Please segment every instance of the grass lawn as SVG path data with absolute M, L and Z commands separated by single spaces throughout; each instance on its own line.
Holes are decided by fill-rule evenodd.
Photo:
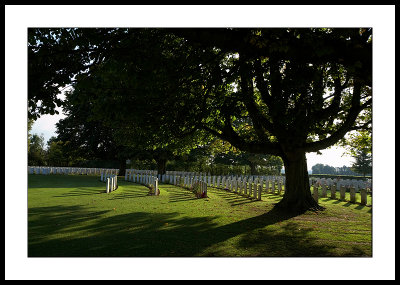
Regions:
M 271 257 L 372 256 L 372 214 L 371 207 L 325 198 L 320 199 L 320 204 L 327 209 L 319 213 L 308 212 L 299 216 L 281 216 L 270 211 L 281 196 L 263 193 L 262 201 L 256 201 L 225 191 L 209 187 L 207 199 L 197 199 L 190 191 L 167 184 L 159 186 L 161 192 L 160 196 L 147 196 L 148 189 L 141 185 L 123 181 L 123 177 L 119 177 L 117 190 L 109 194 L 105 193 L 105 183 L 100 182 L 97 176 L 28 175 L 28 257 L 193 257 L 197 256 L 250 257 Z

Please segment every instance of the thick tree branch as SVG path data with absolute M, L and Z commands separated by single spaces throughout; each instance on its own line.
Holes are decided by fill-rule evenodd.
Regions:
M 357 80 L 354 84 L 353 96 L 352 98 L 351 107 L 349 111 L 346 119 L 344 122 L 332 135 L 325 139 L 315 142 L 310 143 L 306 143 L 302 149 L 306 152 L 315 152 L 319 150 L 324 149 L 336 143 L 345 136 L 346 133 L 351 130 L 358 116 L 362 109 L 360 103 L 361 85 Z
M 271 107 L 272 102 L 270 101 L 272 100 L 271 96 L 268 91 L 266 83 L 264 79 L 263 72 L 261 64 L 261 61 L 258 59 L 256 59 L 254 63 L 256 79 L 256 86 L 260 92 L 261 96 L 261 97 L 266 105 L 269 107 Z
M 277 143 L 269 143 L 251 142 L 247 142 L 242 139 L 239 135 L 230 128 L 225 126 L 224 130 L 221 132 L 213 129 L 203 124 L 201 127 L 206 131 L 219 138 L 230 143 L 232 145 L 242 151 L 247 151 L 252 153 L 269 154 L 278 156 L 282 155 L 280 147 Z
M 266 134 L 265 127 L 271 128 L 272 126 L 261 113 L 258 109 L 254 102 L 253 89 L 253 83 L 251 79 L 251 74 L 250 70 L 247 65 L 248 64 L 241 55 L 240 60 L 241 64 L 240 69 L 240 84 L 242 97 L 248 111 L 251 119 L 253 123 L 253 127 L 260 141 L 269 142 L 268 136 Z
M 347 82 L 343 85 L 342 86 L 339 78 L 335 78 L 334 81 L 335 90 L 333 95 L 333 99 L 331 103 L 327 108 L 315 111 L 311 114 L 312 120 L 317 120 L 322 121 L 327 119 L 335 115 L 339 112 L 340 108 L 340 103 L 342 95 L 342 92 L 345 86 L 347 86 L 348 78 L 347 76 L 346 81 Z M 336 65 L 333 65 L 333 69 L 337 70 Z M 327 99 L 326 97 L 325 100 Z

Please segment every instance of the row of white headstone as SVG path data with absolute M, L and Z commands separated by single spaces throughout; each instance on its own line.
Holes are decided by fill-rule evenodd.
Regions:
M 207 197 L 207 184 L 206 182 L 194 177 L 185 177 L 175 176 L 175 180 L 172 180 L 174 185 L 194 191 L 195 190 L 198 197 Z
M 371 190 L 372 186 L 372 180 L 370 179 L 365 180 L 359 179 L 347 179 L 333 178 L 335 179 L 327 178 L 318 178 L 310 177 L 309 180 L 310 185 L 312 185 L 316 182 L 330 186 L 334 184 L 339 188 L 342 184 L 348 187 L 354 186 L 357 190 L 360 189 L 366 188 Z M 219 176 L 229 178 L 230 177 L 231 181 L 233 178 L 244 180 L 245 178 L 249 182 L 259 183 L 259 181 L 268 181 L 266 180 L 275 181 L 280 181 L 284 184 L 286 179 L 285 176 L 272 176 L 250 175 L 232 175 L 226 176 Z M 210 175 L 210 173 L 194 172 L 172 171 L 166 171 L 165 178 L 166 180 L 170 176 L 181 176 L 198 177 L 201 181 L 205 177 L 215 177 Z M 149 172 L 152 170 L 131 170 L 136 172 L 145 171 Z M 153 171 L 153 175 L 157 175 L 156 171 Z M 162 179 L 159 174 L 159 179 Z M 209 187 L 210 183 L 207 182 Z
M 129 181 L 140 184 L 144 185 L 149 188 L 152 189 L 154 195 L 159 195 L 160 191 L 159 190 L 158 184 L 159 180 L 152 172 L 144 171 L 130 170 L 126 170 L 125 175 L 125 181 Z
M 167 183 L 177 185 L 188 188 L 192 188 L 195 181 L 201 181 L 207 186 L 228 190 L 235 193 L 252 198 L 261 199 L 262 192 L 280 195 L 284 190 L 285 180 L 285 176 L 213 176 L 201 174 L 199 175 L 193 172 L 189 172 L 167 171 L 165 175 L 158 175 L 158 179 L 163 183 Z M 350 193 L 350 203 L 356 203 L 356 194 L 358 191 L 361 195 L 361 204 L 366 206 L 367 200 L 367 193 L 370 189 L 370 181 L 351 180 L 329 179 L 320 179 L 310 178 L 310 184 L 313 188 L 313 197 L 318 201 L 318 189 L 321 188 L 321 198 L 327 197 L 327 191 L 331 191 L 331 198 L 336 200 L 336 192 L 340 192 L 340 200 L 344 201 L 346 191 Z M 127 170 L 126 177 L 140 173 L 141 171 L 131 169 Z
M 116 190 L 118 187 L 118 176 L 114 175 L 116 176 L 113 176 L 106 178 L 106 193 L 109 193 Z
M 144 181 L 145 181 L 144 185 L 148 187 L 151 190 L 153 195 L 159 195 L 160 193 L 158 185 L 158 181 L 159 181 L 157 177 L 156 176 L 144 174 Z
M 202 182 L 207 186 L 228 190 L 241 195 L 260 200 L 264 185 L 267 192 L 280 194 L 283 189 L 284 181 L 284 177 L 280 176 L 221 176 L 197 175 L 193 172 L 186 172 L 170 171 L 163 175 L 158 175 L 158 179 L 163 183 L 167 183 L 191 189 L 193 188 L 193 183 L 198 182 Z M 131 180 L 132 175 L 134 177 L 140 173 L 140 171 L 133 169 L 127 169 L 125 174 L 126 180 Z
M 224 189 L 246 196 L 257 199 L 261 199 L 261 193 L 267 193 L 281 195 L 284 190 L 284 180 L 279 177 L 268 176 L 265 181 L 263 177 L 250 177 L 248 182 L 247 177 L 237 178 L 234 176 L 210 176 L 198 177 L 184 176 L 164 175 L 160 178 L 163 183 L 167 182 L 176 185 L 178 178 L 182 180 L 183 185 L 187 185 L 191 179 L 203 181 L 208 185 L 217 188 Z M 345 201 L 345 193 L 350 191 L 350 203 L 356 203 L 356 194 L 358 191 L 361 195 L 361 205 L 367 205 L 367 196 L 368 188 L 359 188 L 350 184 L 340 183 L 339 186 L 333 181 L 326 182 L 318 180 L 312 184 L 314 189 L 313 193 L 314 199 L 319 200 L 317 188 L 321 187 L 322 194 L 320 196 L 323 198 L 327 197 L 327 191 L 331 191 L 331 198 L 336 200 L 336 191 L 339 191 L 340 195 L 339 200 Z
M 371 190 L 372 188 L 372 179 L 361 180 L 363 179 L 347 179 L 333 178 L 335 179 L 327 178 L 318 178 L 310 177 L 309 180 L 310 186 L 316 182 L 330 186 L 334 184 L 339 188 L 342 184 L 348 187 L 354 187 L 358 190 L 359 189 L 363 189 L 365 188 Z M 268 180 L 272 181 L 276 181 L 280 180 L 284 184 L 286 179 L 285 176 L 272 176 L 250 175 L 231 175 L 229 176 L 220 176 L 223 177 L 231 177 L 232 180 L 236 176 L 236 180 L 241 179 L 242 180 L 246 178 L 250 183 L 252 182 L 257 183 L 257 181 Z M 201 178 L 204 177 L 212 177 L 210 174 L 194 172 L 170 171 L 166 171 L 166 175 L 185 176 L 196 176 Z
M 346 201 L 346 192 L 350 192 L 350 198 L 349 202 L 352 203 L 356 203 L 356 195 L 357 191 L 356 187 L 342 184 L 338 188 L 336 184 L 331 184 L 330 186 L 326 184 L 321 184 L 317 182 L 313 185 L 313 196 L 317 203 L 319 198 L 326 198 L 328 197 L 327 192 L 329 189 L 330 193 L 330 198 L 333 199 L 337 199 L 336 191 L 337 192 L 339 192 L 339 200 L 342 201 Z M 361 200 L 360 204 L 363 205 L 367 205 L 367 188 L 362 188 L 360 189 L 359 189 Z M 321 195 L 319 195 L 319 188 L 321 188 Z
M 246 181 L 251 182 L 256 182 L 262 180 L 281 180 L 282 183 L 286 182 L 285 181 L 285 176 L 272 176 L 250 175 L 219 175 L 221 176 L 210 175 L 210 173 L 193 172 L 171 171 L 166 171 L 166 176 L 179 176 L 200 177 L 198 178 L 202 179 L 205 177 L 217 177 L 225 177 L 225 179 L 228 179 L 228 176 L 232 181 L 235 177 L 236 180 L 241 179 L 241 180 L 246 179 Z
M 130 169 L 126 169 L 125 174 L 125 178 L 127 178 L 127 175 L 139 174 L 143 174 L 157 176 L 158 171 L 156 170 L 152 170 Z
M 259 199 L 260 194 L 254 194 L 259 191 L 253 189 L 260 188 L 263 192 L 264 187 L 272 192 L 272 187 L 277 188 L 279 193 L 283 188 L 284 183 L 281 177 L 266 177 L 266 181 L 263 177 L 252 177 L 220 176 L 190 176 L 192 175 L 184 176 L 168 175 L 164 175 L 160 178 L 163 183 L 167 183 L 176 184 L 176 179 L 180 178 L 184 181 L 190 181 L 190 179 L 199 180 L 204 182 L 210 187 L 224 189 L 246 195 L 253 193 L 254 199 L 255 198 Z
M 211 187 L 218 188 L 226 190 L 245 196 L 259 200 L 261 200 L 261 193 L 262 189 L 261 184 L 258 184 L 239 179 L 234 178 L 226 177 L 228 178 L 216 176 L 216 179 L 211 179 Z M 188 181 L 201 181 L 199 178 L 195 178 L 183 177 L 177 176 L 177 179 L 181 184 L 183 180 L 183 186 L 188 186 L 191 187 L 191 182 L 187 185 Z M 202 182 L 207 186 L 207 180 L 210 179 L 205 178 Z
M 71 174 L 76 175 L 101 175 L 102 173 L 106 173 L 114 175 L 118 175 L 119 171 L 119 169 L 97 168 L 92 168 L 70 167 L 53 167 L 33 166 L 28 166 L 28 174 L 41 174 L 45 175 L 54 174 L 60 174 L 67 175 Z
M 227 190 L 240 195 L 259 200 L 261 200 L 262 186 L 257 179 L 255 183 L 253 180 L 247 181 L 246 177 L 242 179 L 240 178 L 236 179 L 236 177 L 214 176 L 213 177 L 209 176 L 201 177 L 166 175 L 165 182 L 184 187 L 191 189 L 195 182 L 202 182 L 204 186 L 202 187 L 206 187 L 208 186 L 221 189 Z M 278 189 L 282 189 L 281 185 L 282 185 L 281 181 L 276 181 L 266 185 L 268 188 L 271 187 L 271 193 L 272 191 L 272 186 L 278 185 Z M 275 192 L 275 188 L 274 186 L 273 192 Z
M 284 183 L 280 180 L 265 180 L 265 188 L 262 178 L 261 180 L 255 179 L 254 183 L 250 178 L 250 182 L 246 182 L 246 178 L 242 179 L 238 179 L 229 177 L 218 177 L 217 175 L 216 179 L 212 178 L 211 185 L 212 187 L 228 190 L 237 194 L 259 200 L 261 200 L 261 196 L 262 192 L 273 194 L 281 195 L 284 190 Z M 338 187 L 333 182 L 331 185 L 325 184 L 320 184 L 319 182 L 315 182 L 313 186 L 313 197 L 318 203 L 319 195 L 319 188 L 321 188 L 321 198 L 327 198 L 327 191 L 329 190 L 331 194 L 330 199 L 336 199 L 336 192 L 339 191 L 339 200 L 346 201 L 346 192 L 350 192 L 350 203 L 356 203 L 356 193 L 359 192 L 361 196 L 361 205 L 367 205 L 367 188 L 358 189 L 353 186 L 343 184 Z M 191 189 L 195 181 L 201 181 L 199 178 L 186 176 L 172 176 L 172 184 Z M 207 188 L 207 180 L 210 182 L 208 178 L 204 178 L 203 182 Z
M 114 177 L 112 176 L 117 176 L 117 173 L 111 169 L 105 169 L 100 172 L 100 181 L 101 181 L 105 182 L 107 178 Z
M 372 188 L 372 180 L 370 179 L 365 180 L 349 179 L 340 179 L 334 178 L 336 179 L 326 178 L 310 178 L 310 185 L 317 183 L 320 185 L 325 185 L 329 186 L 336 185 L 337 188 L 340 188 L 341 186 L 350 187 L 354 187 L 357 191 L 363 189 L 368 189 L 370 192 Z
M 125 175 L 125 180 L 128 180 L 127 176 L 130 176 L 134 174 L 143 174 L 157 176 L 159 180 L 165 183 L 166 181 L 171 180 L 171 176 L 193 177 L 206 182 L 209 186 L 220 187 L 214 183 L 218 178 L 222 181 L 225 177 L 225 180 L 239 180 L 246 181 L 250 183 L 256 183 L 263 184 L 263 181 L 280 181 L 283 185 L 285 182 L 285 176 L 254 176 L 256 175 L 248 176 L 211 176 L 210 174 L 193 172 L 171 171 L 166 171 L 166 175 L 157 175 L 157 170 L 149 170 L 127 169 Z M 97 175 L 106 174 L 119 175 L 119 169 L 95 168 L 67 167 L 54 167 L 32 166 L 28 166 L 28 174 L 42 174 L 46 175 L 51 174 L 62 174 L 66 175 L 70 174 L 85 175 Z M 366 180 L 348 179 L 314 178 L 310 178 L 310 185 L 317 183 L 329 186 L 336 185 L 337 189 L 343 185 L 347 187 L 354 187 L 358 192 L 362 189 L 368 189 L 370 192 L 372 188 L 372 183 L 371 179 Z
M 109 171 L 103 171 L 101 172 L 100 181 L 107 183 L 106 184 L 106 193 L 109 193 L 116 190 L 118 187 L 118 176 L 114 174 L 113 174 Z

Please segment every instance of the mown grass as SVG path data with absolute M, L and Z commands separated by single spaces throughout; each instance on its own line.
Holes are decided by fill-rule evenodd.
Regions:
M 287 216 L 272 211 L 274 204 L 282 197 L 264 193 L 261 201 L 252 200 L 224 190 L 209 188 L 207 199 L 197 199 L 192 192 L 172 185 L 160 185 L 161 194 L 157 196 L 148 196 L 148 189 L 144 186 L 125 181 L 119 176 L 119 188 L 110 194 L 105 193 L 105 185 L 94 176 L 28 175 L 28 257 L 195 257 L 199 256 L 248 257 L 282 257 L 363 256 L 368 257 L 372 255 L 371 215 L 371 207 L 325 198 L 320 199 L 320 204 L 327 208 L 324 212 L 310 212 L 297 216 Z

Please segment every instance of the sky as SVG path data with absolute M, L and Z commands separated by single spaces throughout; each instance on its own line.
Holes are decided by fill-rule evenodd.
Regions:
M 60 113 L 60 115 L 43 115 L 38 119 L 35 121 L 32 127 L 31 133 L 34 134 L 43 135 L 46 144 L 50 137 L 55 136 L 56 136 L 56 124 L 60 119 L 65 118 L 65 115 Z
M 251 279 L 258 280 L 287 278 L 293 280 L 326 279 L 395 280 L 395 70 L 395 5 L 199 5 L 137 5 L 5 5 L 5 165 L 4 186 L 5 238 L 5 280 L 111 279 L 158 279 L 165 280 L 184 279 Z M 373 258 L 277 258 L 238 259 L 232 258 L 210 259 L 120 258 L 92 258 L 88 264 L 86 259 L 78 258 L 36 259 L 28 258 L 27 245 L 27 176 L 24 168 L 27 164 L 26 146 L 27 114 L 26 110 L 27 102 L 26 43 L 28 27 L 128 27 L 260 27 L 373 27 L 374 44 L 373 53 L 373 189 Z M 36 122 L 35 129 L 44 134 L 50 132 L 56 119 L 52 117 L 53 123 Z M 344 271 L 339 275 L 326 274 L 326 268 L 352 268 Z M 193 275 L 193 266 L 207 269 L 204 274 Z M 324 150 L 324 164 L 330 164 L 329 159 L 329 150 Z M 334 153 L 336 159 L 342 154 Z M 313 158 L 308 157 L 309 166 Z M 241 270 L 230 270 L 240 266 Z M 286 274 L 289 266 L 291 274 Z M 98 270 L 105 267 L 109 270 Z

